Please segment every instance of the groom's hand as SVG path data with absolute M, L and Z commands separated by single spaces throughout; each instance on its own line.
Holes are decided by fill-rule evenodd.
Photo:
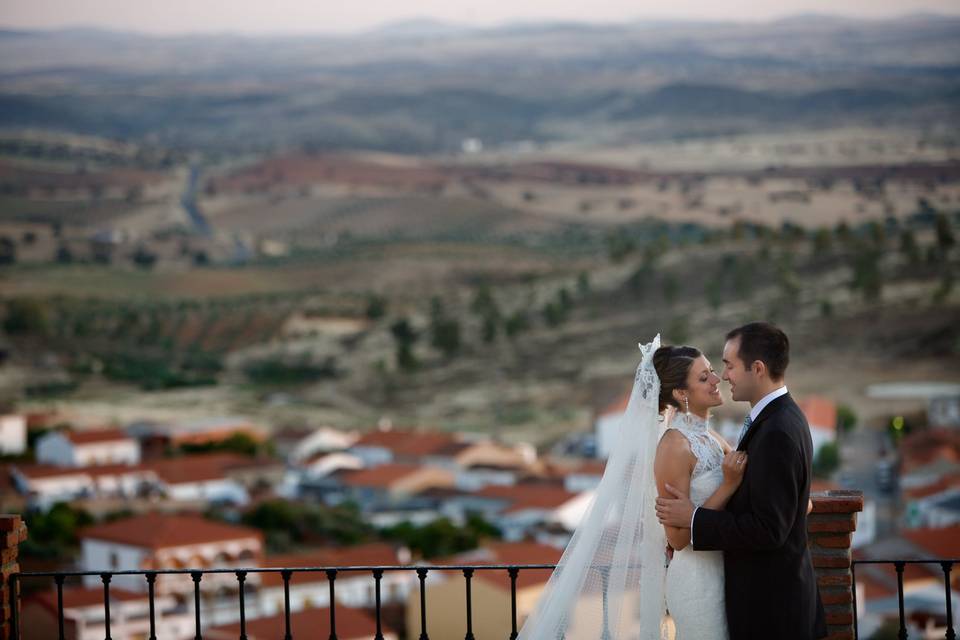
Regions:
M 690 528 L 694 510 L 694 506 L 687 496 L 667 483 L 664 488 L 670 496 L 658 497 L 656 501 L 656 513 L 659 521 L 662 525 L 677 528 Z

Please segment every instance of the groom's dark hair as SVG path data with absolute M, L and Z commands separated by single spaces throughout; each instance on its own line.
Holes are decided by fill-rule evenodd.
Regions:
M 748 368 L 755 361 L 762 361 L 765 365 L 772 380 L 778 381 L 782 379 L 789 363 L 789 341 L 785 333 L 776 326 L 768 322 L 752 322 L 732 330 L 726 336 L 727 341 L 740 338 L 738 356 Z

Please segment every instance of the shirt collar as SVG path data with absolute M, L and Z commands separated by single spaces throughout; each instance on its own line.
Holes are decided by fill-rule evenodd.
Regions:
M 787 387 L 785 385 L 772 391 L 762 398 L 751 410 L 749 415 L 750 417 L 751 423 L 755 421 L 763 409 L 771 402 L 777 398 L 788 393 Z

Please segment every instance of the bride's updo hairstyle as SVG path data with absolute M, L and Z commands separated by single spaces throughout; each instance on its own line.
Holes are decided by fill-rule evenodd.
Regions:
M 698 349 L 688 346 L 662 346 L 655 351 L 653 359 L 654 367 L 660 380 L 659 411 L 662 412 L 670 405 L 680 410 L 680 405 L 673 396 L 673 390 L 678 389 L 685 389 L 688 375 L 693 362 L 703 354 Z

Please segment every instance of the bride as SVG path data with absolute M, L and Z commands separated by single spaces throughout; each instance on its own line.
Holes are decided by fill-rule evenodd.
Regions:
M 537 605 L 519 633 L 518 640 L 658 640 L 669 637 L 667 608 L 674 621 L 677 640 L 727 639 L 723 589 L 723 569 L 721 552 L 698 552 L 689 548 L 690 529 L 663 530 L 656 518 L 655 504 L 658 488 L 662 492 L 667 484 L 689 492 L 694 503 L 721 509 L 741 481 L 746 455 L 733 451 L 708 425 L 708 409 L 723 403 L 716 388 L 720 380 L 700 352 L 689 347 L 661 347 L 659 334 L 650 344 L 640 345 L 641 356 L 628 406 L 620 422 L 617 442 L 587 513 L 568 544 Z M 667 541 L 673 550 L 673 561 L 668 560 Z

